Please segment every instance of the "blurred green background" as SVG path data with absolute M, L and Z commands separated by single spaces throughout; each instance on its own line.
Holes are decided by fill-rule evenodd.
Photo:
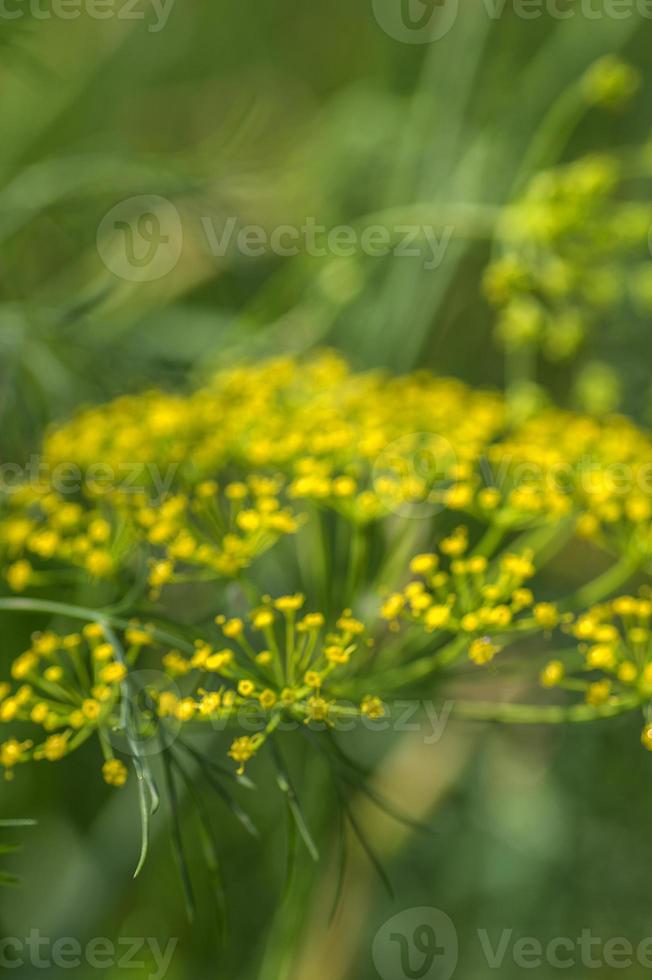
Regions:
M 513 6 L 461 1 L 449 33 L 430 44 L 408 44 L 384 31 L 370 0 L 331 0 L 328 4 L 176 1 L 162 30 L 147 3 L 133 9 L 145 17 L 63 18 L 47 5 L 8 4 L 0 18 L 0 133 L 0 460 L 23 461 L 37 450 L 43 427 L 83 404 L 154 384 L 186 388 L 218 365 L 235 359 L 333 344 L 360 368 L 381 365 L 400 371 L 422 366 L 478 384 L 504 386 L 504 360 L 493 339 L 493 314 L 482 294 L 480 279 L 493 249 L 489 234 L 470 219 L 505 203 L 543 115 L 597 57 L 619 52 L 643 73 L 641 91 L 623 113 L 588 112 L 564 152 L 564 158 L 646 143 L 650 136 L 652 22 L 631 6 L 561 5 L 570 17 L 520 17 Z M 318 758 L 288 745 L 309 814 L 322 831 L 324 856 L 315 878 L 306 858 L 291 894 L 283 898 L 283 804 L 263 782 L 251 805 L 264 832 L 261 843 L 247 837 L 225 809 L 214 809 L 230 903 L 230 939 L 224 948 L 218 944 L 210 894 L 198 874 L 201 915 L 188 926 L 162 816 L 144 874 L 132 883 L 140 829 L 134 787 L 114 794 L 84 773 L 94 772 L 91 757 L 26 771 L 2 791 L 2 816 L 38 818 L 38 828 L 18 832 L 26 850 L 5 862 L 24 879 L 21 888 L 0 893 L 1 936 L 92 937 L 179 937 L 167 977 L 362 980 L 378 976 L 372 957 L 373 938 L 386 920 L 405 909 L 435 905 L 454 921 L 460 940 L 459 976 L 486 977 L 476 930 L 539 938 L 577 937 L 585 927 L 605 940 L 622 935 L 635 944 L 652 933 L 651 759 L 637 750 L 638 720 L 574 730 L 460 729 L 451 724 L 438 744 L 426 745 L 422 733 L 369 737 L 357 750 L 371 762 L 383 759 L 384 792 L 437 829 L 434 837 L 412 834 L 361 804 L 355 804 L 383 856 L 396 892 L 391 900 L 354 844 L 339 913 L 330 921 L 334 875 L 328 828 L 331 790 Z M 229 215 L 270 230 L 282 224 L 367 225 L 377 216 L 454 228 L 442 265 L 425 270 L 422 257 L 211 255 L 200 219 L 209 215 L 219 229 Z M 139 195 L 160 195 L 177 207 L 183 226 L 183 253 L 173 271 L 149 283 L 115 276 L 97 251 L 97 229 L 110 208 Z M 608 328 L 592 335 L 579 361 L 606 363 L 616 376 L 624 408 L 642 421 L 650 420 L 650 323 L 644 315 L 624 305 Z M 560 402 L 571 403 L 581 362 L 545 366 L 538 380 Z M 39 621 L 3 618 L 1 658 L 6 666 Z M 526 972 L 507 954 L 499 975 L 556 977 L 550 965 Z M 147 977 L 156 969 L 151 963 L 101 971 L 109 977 Z M 84 966 L 50 973 L 87 979 L 99 972 Z M 613 969 L 577 967 L 572 976 L 612 976 Z M 650 972 L 638 964 L 622 972 L 634 979 Z M 198 868 L 202 852 L 191 844 L 191 859 Z M 33 966 L 12 975 L 33 978 Z

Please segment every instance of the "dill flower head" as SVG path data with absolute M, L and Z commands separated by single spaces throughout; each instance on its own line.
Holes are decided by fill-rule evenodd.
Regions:
M 582 693 L 586 704 L 595 708 L 607 707 L 615 712 L 643 708 L 652 694 L 652 597 L 646 588 L 637 595 L 622 595 L 612 600 L 595 605 L 575 618 L 564 628 L 577 642 L 577 655 L 566 663 L 556 659 L 549 662 L 540 675 L 540 684 L 546 688 L 563 687 Z M 649 721 L 643 731 L 642 742 L 645 747 L 652 749 Z
M 391 732 L 393 702 L 407 695 L 421 699 L 424 685 L 493 675 L 492 697 L 508 650 L 518 659 L 523 638 L 534 636 L 552 652 L 538 679 L 543 687 L 582 692 L 572 718 L 582 720 L 638 708 L 652 695 L 651 602 L 645 593 L 598 604 L 574 618 L 568 598 L 541 591 L 540 571 L 550 557 L 577 539 L 616 558 L 609 575 L 581 590 L 595 599 L 649 564 L 652 549 L 652 501 L 642 478 L 652 454 L 651 436 L 622 417 L 592 417 L 541 405 L 537 412 L 516 414 L 503 396 L 422 371 L 405 377 L 353 372 L 339 356 L 325 351 L 305 358 L 286 357 L 221 370 L 203 387 L 183 395 L 151 391 L 84 411 L 47 435 L 43 459 L 53 473 L 61 462 L 74 462 L 85 477 L 73 495 L 47 480 L 0 498 L 0 565 L 8 590 L 63 595 L 59 622 L 89 619 L 84 626 L 35 633 L 27 649 L 18 651 L 0 688 L 0 721 L 9 732 L 0 746 L 0 764 L 10 779 L 20 764 L 58 762 L 96 738 L 105 783 L 123 787 L 129 770 L 113 750 L 131 752 L 143 804 L 156 804 L 158 769 L 170 795 L 189 757 L 212 787 L 227 778 L 246 783 L 265 757 L 297 820 L 297 797 L 279 745 L 286 737 L 301 738 L 352 769 L 339 740 L 353 740 L 358 727 Z M 521 231 L 514 225 L 514 248 L 486 278 L 494 302 L 510 305 L 504 339 L 511 344 L 548 343 L 552 327 L 548 313 L 525 293 L 539 288 L 518 244 L 534 240 L 546 252 L 547 297 L 566 298 L 580 279 L 553 255 L 584 209 L 600 217 L 619 175 L 609 160 L 592 160 L 544 178 L 527 191 Z M 554 646 L 562 633 L 571 633 L 578 650 L 569 658 Z M 568 311 L 557 345 L 584 325 Z M 531 706 L 498 705 L 499 710 L 526 719 Z M 652 748 L 652 719 L 647 719 L 641 742 Z M 548 221 L 540 204 L 552 198 L 557 210 Z M 103 609 L 79 608 L 78 585 L 84 585 L 84 600 Z M 136 608 L 157 625 L 130 617 Z M 124 467 L 138 459 L 125 483 Z M 95 463 L 105 462 L 102 481 Z

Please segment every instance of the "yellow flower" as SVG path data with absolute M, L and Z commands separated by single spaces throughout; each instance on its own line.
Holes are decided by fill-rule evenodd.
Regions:
M 102 768 L 102 774 L 105 781 L 108 785 L 119 788 L 123 786 L 126 782 L 128 777 L 128 772 L 126 766 L 119 760 L 116 759 L 106 760 Z
M 564 666 L 562 662 L 558 660 L 554 660 L 549 662 L 541 673 L 540 678 L 540 682 L 543 687 L 550 688 L 557 686 L 563 680 L 565 672 Z
M 116 684 L 122 682 L 127 675 L 127 668 L 122 664 L 118 662 L 114 662 L 102 668 L 99 675 L 101 681 L 106 684 Z
M 41 755 L 49 761 L 57 761 L 64 757 L 68 748 L 68 736 L 65 734 L 61 735 L 50 735 L 39 751 L 39 755 Z
M 307 613 L 298 624 L 298 630 L 317 630 L 324 626 L 325 620 L 323 613 Z
M 261 707 L 265 710 L 271 710 L 277 702 L 277 696 L 274 691 L 265 688 L 259 695 L 259 700 Z
M 57 635 L 51 632 L 47 631 L 46 632 L 34 634 L 32 638 L 32 643 L 33 651 L 40 655 L 47 656 L 55 652 L 59 646 L 59 639 Z
M 49 710 L 47 704 L 40 702 L 34 705 L 30 713 L 30 719 L 36 724 L 43 724 L 47 717 Z
M 227 638 L 236 638 L 242 635 L 244 631 L 244 624 L 240 618 L 233 618 L 227 621 L 222 621 L 222 631 Z
M 238 775 L 244 773 L 245 764 L 251 759 L 257 750 L 258 744 L 256 740 L 250 736 L 240 736 L 233 741 L 228 754 L 238 765 Z
M 247 533 L 253 533 L 260 529 L 261 523 L 261 517 L 257 510 L 243 510 L 237 515 L 236 522 L 239 528 Z
M 181 700 L 176 704 L 175 713 L 177 720 L 184 722 L 191 720 L 194 716 L 197 710 L 198 706 L 197 702 L 192 698 L 188 697 Z
M 113 657 L 114 651 L 113 647 L 111 643 L 101 643 L 96 646 L 93 651 L 93 657 L 96 662 L 105 662 L 109 660 Z
M 638 674 L 636 665 L 631 661 L 625 661 L 619 666 L 617 675 L 620 682 L 627 684 L 633 683 L 637 680 Z
M 15 660 L 11 669 L 11 676 L 16 680 L 21 680 L 28 676 L 38 666 L 38 657 L 30 651 L 24 653 Z
M 365 628 L 364 624 L 355 618 L 351 616 L 350 610 L 346 610 L 342 616 L 337 620 L 337 628 L 343 632 L 354 635 L 358 635 L 364 632 Z
M 346 476 L 340 476 L 333 480 L 332 487 L 333 494 L 337 497 L 351 497 L 356 493 L 357 485 L 353 478 Z
M 613 668 L 616 663 L 616 654 L 612 647 L 605 644 L 599 644 L 593 646 L 588 650 L 586 660 L 589 667 L 596 669 L 608 670 Z
M 390 620 L 396 620 L 403 610 L 405 603 L 404 597 L 399 593 L 394 593 L 387 598 L 382 604 L 380 613 L 383 619 Z
M 225 650 L 214 653 L 208 658 L 205 665 L 207 670 L 214 672 L 219 672 L 232 663 L 233 659 L 233 652 L 229 650 Z
M 203 716 L 208 716 L 220 709 L 222 698 L 220 692 L 210 692 L 203 695 L 201 700 L 199 703 L 199 713 Z
M 475 640 L 470 644 L 469 651 L 469 658 L 475 663 L 479 665 L 484 665 L 492 661 L 498 652 L 500 652 L 501 647 L 493 642 L 489 637 L 483 637 Z
M 517 579 L 522 580 L 532 577 L 536 570 L 533 563 L 531 554 L 529 552 L 520 555 L 516 554 L 506 554 L 501 560 L 501 569 L 509 575 Z
M 428 608 L 424 615 L 424 622 L 427 630 L 432 631 L 446 627 L 450 620 L 451 616 L 451 610 L 449 606 L 445 605 L 433 605 Z
M 587 690 L 586 696 L 586 700 L 589 705 L 595 706 L 599 706 L 607 702 L 611 694 L 611 683 L 607 680 L 602 680 L 590 684 Z
M 0 721 L 5 722 L 12 721 L 16 716 L 19 709 L 19 705 L 15 698 L 6 698 L 0 705 Z
M 267 608 L 256 611 L 252 618 L 252 623 L 254 628 L 262 630 L 272 625 L 274 621 L 274 615 L 272 610 Z
M 24 591 L 29 583 L 33 573 L 32 565 L 26 560 L 22 559 L 13 563 L 7 568 L 6 573 L 7 582 L 12 590 L 16 592 Z
M 148 645 L 152 643 L 152 637 L 147 629 L 134 624 L 125 630 L 125 638 L 128 645 L 140 648 L 140 647 Z
M 557 626 L 559 619 L 559 614 L 556 607 L 553 603 L 543 602 L 535 605 L 533 611 L 537 624 L 545 629 L 552 629 Z
M 162 663 L 167 673 L 173 677 L 183 676 L 189 672 L 191 668 L 189 662 L 177 651 L 170 651 L 163 656 Z
M 82 628 L 83 635 L 89 640 L 93 641 L 102 639 L 104 636 L 104 632 L 102 626 L 98 623 L 89 623 Z
M 328 662 L 337 665 L 345 664 L 349 662 L 351 653 L 350 650 L 346 649 L 339 645 L 332 644 L 324 648 L 324 656 Z
M 174 572 L 174 567 L 172 562 L 168 560 L 160 560 L 162 561 L 153 562 L 151 566 L 148 581 L 153 590 L 158 593 L 159 590 L 172 579 Z
M 451 557 L 457 557 L 466 552 L 468 545 L 468 531 L 466 527 L 462 526 L 456 529 L 450 536 L 442 540 L 440 544 L 440 549 L 442 553 Z
M 431 572 L 437 567 L 439 559 L 437 555 L 430 553 L 417 555 L 411 560 L 409 567 L 412 574 L 427 574 Z
M 105 577 L 113 571 L 114 565 L 113 559 L 110 553 L 104 550 L 97 549 L 90 552 L 86 559 L 86 567 L 89 573 L 93 576 L 99 578 Z
M 101 705 L 96 699 L 85 699 L 82 705 L 82 712 L 87 719 L 92 721 L 97 719 L 101 713 Z
M 282 596 L 275 600 L 274 604 L 277 609 L 282 612 L 291 612 L 299 610 L 303 605 L 305 601 L 305 597 L 301 594 Z
M 375 696 L 367 695 L 362 701 L 360 710 L 363 715 L 375 720 L 384 717 L 385 713 L 385 707 L 381 699 Z
M 308 699 L 307 705 L 308 711 L 308 718 L 305 720 L 327 721 L 331 705 L 331 703 L 320 696 L 313 696 Z
M 7 770 L 11 770 L 14 766 L 23 761 L 25 754 L 32 748 L 32 743 L 29 741 L 20 742 L 15 739 L 11 739 L 0 745 L 0 764 Z M 6 778 L 10 778 L 10 772 L 5 773 Z

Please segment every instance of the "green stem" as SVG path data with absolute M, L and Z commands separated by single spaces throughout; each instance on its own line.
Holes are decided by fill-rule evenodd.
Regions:
M 0 600 L 0 611 L 31 612 L 65 616 L 69 618 L 90 622 L 107 623 L 119 629 L 129 628 L 132 624 L 127 620 L 115 616 L 105 610 L 97 609 L 91 609 L 70 604 L 47 600 L 20 598 L 5 598 Z M 193 653 L 195 649 L 192 644 L 173 634 L 155 627 L 148 626 L 147 630 L 156 639 L 165 644 L 169 644 L 183 650 L 188 653 Z
M 508 530 L 496 523 L 492 523 L 488 528 L 484 535 L 479 542 L 473 553 L 475 555 L 482 556 L 488 558 L 492 557 L 501 544 Z
M 614 702 L 596 706 L 585 704 L 577 704 L 570 706 L 546 705 L 531 705 L 508 703 L 501 704 L 477 701 L 454 701 L 452 716 L 465 720 L 521 724 L 552 724 L 577 723 L 617 716 L 634 710 L 642 704 L 638 697 L 631 697 Z
M 465 634 L 456 637 L 450 642 L 432 654 L 418 658 L 407 664 L 402 665 L 392 670 L 382 672 L 379 676 L 383 689 L 389 691 L 401 688 L 434 673 L 451 664 L 469 642 L 469 636 Z M 365 684 L 370 690 L 374 683 L 374 678 L 370 678 Z
M 512 200 L 520 193 L 524 185 L 533 173 L 558 163 L 573 132 L 588 108 L 588 104 L 584 96 L 581 81 L 563 89 L 561 94 L 553 103 L 548 111 L 543 117 L 522 159 L 510 196 Z
M 605 572 L 581 588 L 564 603 L 564 608 L 584 608 L 595 604 L 616 591 L 630 579 L 640 567 L 640 560 L 626 555 Z
M 368 532 L 366 528 L 356 523 L 353 528 L 348 559 L 348 566 L 345 581 L 345 586 L 343 598 L 343 608 L 352 608 L 358 584 L 362 581 L 367 554 L 367 548 Z

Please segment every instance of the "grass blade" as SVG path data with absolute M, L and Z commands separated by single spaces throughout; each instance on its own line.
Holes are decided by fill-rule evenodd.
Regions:
M 310 855 L 316 863 L 319 859 L 319 852 L 315 844 L 305 820 L 299 800 L 274 738 L 270 738 L 270 745 L 277 770 L 277 784 L 285 795 L 290 812 L 298 830 Z
M 223 945 L 226 941 L 228 930 L 226 897 L 220 867 L 217 841 L 213 829 L 209 813 L 204 801 L 195 788 L 191 778 L 173 755 L 173 763 L 183 780 L 189 795 L 195 806 L 199 822 L 200 839 L 211 885 L 214 892 L 219 932 Z
M 189 922 L 193 923 L 195 916 L 195 903 L 190 874 L 185 855 L 179 808 L 179 803 L 172 768 L 172 759 L 169 749 L 162 744 L 162 756 L 168 802 L 170 807 L 171 818 L 171 839 L 183 889 L 186 911 Z
M 192 756 L 197 762 L 204 776 L 211 787 L 219 796 L 235 817 L 249 834 L 255 838 L 259 839 L 259 832 L 247 814 L 220 782 L 215 770 L 221 774 L 221 768 L 184 743 L 180 743 Z M 231 773 L 226 773 L 231 777 Z

